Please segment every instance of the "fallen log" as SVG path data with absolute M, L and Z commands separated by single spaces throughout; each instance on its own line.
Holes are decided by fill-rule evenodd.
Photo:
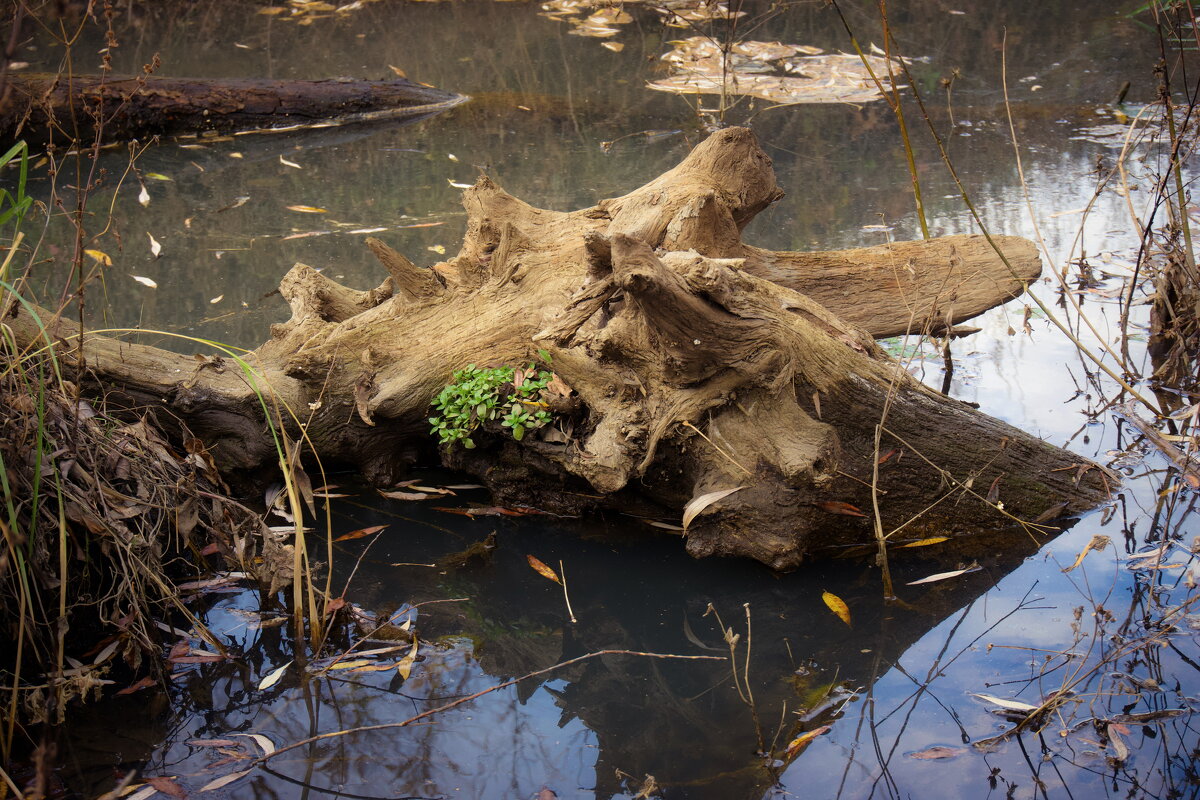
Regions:
M 293 127 L 381 120 L 413 119 L 437 113 L 466 101 L 467 97 L 399 78 L 377 81 L 338 78 L 325 80 L 205 79 L 153 77 L 68 76 L 41 74 L 9 77 L 4 105 L 0 109 L 0 139 L 94 143 L 98 137 L 102 143 L 207 132 L 223 133 L 260 129 L 289 129 Z
M 430 402 L 466 364 L 527 366 L 544 349 L 559 383 L 552 424 L 529 431 L 520 442 L 495 423 L 478 428 L 474 448 L 443 446 L 443 462 L 480 475 L 502 499 L 580 510 L 649 500 L 674 517 L 691 502 L 704 505 L 686 534 L 689 553 L 749 556 L 780 570 L 792 568 L 813 551 L 872 540 L 876 505 L 880 530 L 947 535 L 1092 507 L 1114 482 L 1105 469 L 923 386 L 874 344 L 872 336 L 937 327 L 1001 302 L 1036 273 L 1030 262 L 1016 276 L 1010 265 L 1032 257 L 1022 240 L 1002 239 L 1008 260 L 984 257 L 977 238 L 960 237 L 835 254 L 772 253 L 742 245 L 739 231 L 780 194 L 769 161 L 748 129 L 717 131 L 670 172 L 625 196 L 574 213 L 537 209 L 507 194 L 485 176 L 463 194 L 469 225 L 458 255 L 425 270 L 377 240 L 370 245 L 391 276 L 374 290 L 354 291 L 299 263 L 284 277 L 280 289 L 293 312 L 246 361 L 255 372 L 252 386 L 232 362 L 204 362 L 147 347 L 95 339 L 85 350 L 90 379 L 110 396 L 182 418 L 226 469 L 254 471 L 276 460 L 259 393 L 294 437 L 300 430 L 321 458 L 352 463 L 374 482 L 394 482 L 428 442 Z M 803 292 L 830 263 L 855 266 L 860 284 L 826 292 L 821 304 Z M 68 325 L 18 313 L 9 321 L 19 340 L 30 341 L 44 323 L 69 346 L 79 334 Z M 904 295 L 904 312 L 864 318 L 860 307 L 884 307 Z M 991 288 L 962 312 L 956 299 L 981 285 Z M 904 252 L 902 266 L 877 254 Z M 59 347 L 69 364 L 72 346 Z

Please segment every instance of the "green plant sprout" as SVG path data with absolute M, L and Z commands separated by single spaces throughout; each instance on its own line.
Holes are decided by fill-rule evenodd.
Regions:
M 536 369 L 532 363 L 523 371 L 519 385 L 515 386 L 516 370 L 509 366 L 481 369 L 472 364 L 453 374 L 451 383 L 444 387 L 431 404 L 437 415 L 429 418 L 431 433 L 438 435 L 440 444 L 450 445 L 460 441 L 468 449 L 476 447 L 471 435 L 481 424 L 499 419 L 502 426 L 509 428 L 515 440 L 521 441 L 527 431 L 539 429 L 551 421 L 551 413 L 540 399 L 540 393 L 554 377 L 551 372 Z

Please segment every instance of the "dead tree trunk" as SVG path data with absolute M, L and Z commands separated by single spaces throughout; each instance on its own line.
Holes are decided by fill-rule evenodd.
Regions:
M 32 75 L 9 77 L 5 103 L 0 109 L 0 139 L 68 140 L 92 143 L 98 136 L 103 143 L 162 135 L 166 136 L 391 119 L 411 119 L 437 113 L 465 101 L 466 97 L 402 79 L 376 81 L 339 79 L 309 81 L 258 79 L 189 79 L 185 78 Z
M 275 460 L 255 390 L 268 393 L 271 407 L 288 407 L 321 457 L 355 463 L 373 481 L 397 479 L 416 446 L 428 440 L 429 403 L 456 370 L 468 365 L 526 365 L 545 347 L 556 375 L 574 391 L 552 424 L 516 441 L 497 432 L 474 449 L 444 448 L 444 461 L 479 474 L 503 495 L 582 508 L 650 500 L 677 515 L 692 498 L 733 488 L 691 523 L 686 542 L 690 553 L 748 556 L 785 570 L 813 551 L 872 539 L 876 505 L 880 530 L 916 539 L 929 530 L 969 540 L 983 528 L 1092 506 L 1104 497 L 1111 477 L 1095 465 L 924 387 L 875 345 L 872 337 L 946 326 L 1002 302 L 1039 273 L 1037 256 L 1025 240 L 1001 236 L 1002 260 L 981 237 L 968 236 L 835 253 L 775 253 L 745 246 L 739 234 L 755 214 L 781 195 L 767 158 L 749 130 L 734 128 L 715 133 L 673 170 L 628 195 L 571 213 L 533 208 L 483 178 L 463 194 L 469 226 L 458 256 L 424 270 L 378 241 L 370 243 L 391 276 L 370 292 L 349 289 L 298 263 L 280 284 L 293 313 L 249 359 L 259 376 L 253 389 L 232 364 L 204 363 L 145 347 L 99 341 L 84 349 L 93 380 L 182 417 L 225 467 L 250 469 Z M 25 341 L 36 335 L 35 323 L 20 313 L 12 323 Z M 60 323 L 54 333 L 70 342 L 70 331 Z

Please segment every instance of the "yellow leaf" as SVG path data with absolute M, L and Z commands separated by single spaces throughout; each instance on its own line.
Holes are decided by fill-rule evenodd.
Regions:
M 305 205 L 290 205 L 285 208 L 293 211 L 303 213 L 314 213 L 318 214 L 323 213 L 328 213 L 327 209 Z
M 84 252 L 94 260 L 105 266 L 112 266 L 112 258 L 102 251 L 93 249 L 88 249 Z
M 416 658 L 419 644 L 416 636 L 414 634 L 412 648 L 409 654 L 407 655 L 396 664 L 397 673 L 406 681 L 410 676 L 411 670 Z
M 946 536 L 936 536 L 907 543 L 899 546 L 901 548 L 911 548 L 927 546 L 940 543 L 948 540 L 950 538 Z
M 562 583 L 555 571 L 533 555 L 527 555 L 527 559 L 530 566 L 536 571 L 544 577 L 557 583 Z
M 822 599 L 829 609 L 843 621 L 848 626 L 852 627 L 850 610 L 845 602 L 838 596 L 825 590 L 822 595 Z
M 445 254 L 446 250 L 444 246 L 439 244 L 440 245 L 436 245 L 427 247 L 427 250 L 434 252 L 440 255 Z
M 356 659 L 352 660 L 342 661 L 332 665 L 329 669 L 334 670 L 350 669 L 367 665 L 373 662 L 369 659 Z
M 786 758 L 794 758 L 803 748 L 815 738 L 830 731 L 832 726 L 825 725 L 811 731 L 805 732 L 791 741 L 786 748 Z

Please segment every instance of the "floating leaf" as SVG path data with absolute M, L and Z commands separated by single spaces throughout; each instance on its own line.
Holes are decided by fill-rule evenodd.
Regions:
M 153 280 L 147 277 L 135 275 L 130 275 L 134 280 L 150 288 L 157 288 L 157 283 Z
M 147 172 L 144 177 L 155 180 L 160 181 L 166 181 L 168 182 L 173 181 L 173 178 L 163 174 L 155 172 Z
M 908 753 L 908 757 L 920 760 L 933 760 L 951 758 L 961 754 L 965 752 L 965 748 L 943 746 L 939 745 L 930 747 L 920 751 Z
M 785 754 L 787 758 L 793 758 L 807 745 L 816 738 L 827 733 L 831 730 L 831 726 L 825 725 L 810 731 L 806 732 L 798 736 L 790 742 L 787 746 Z
M 273 670 L 269 673 L 258 683 L 258 690 L 265 690 L 276 684 L 282 677 L 292 662 L 290 659 L 287 663 Z
M 1110 542 L 1109 537 L 1097 534 L 1093 536 L 1079 553 L 1071 566 L 1062 569 L 1062 573 L 1069 573 L 1079 566 L 1082 562 L 1087 553 L 1093 550 L 1099 551 L 1105 549 Z
M 105 266 L 112 266 L 112 258 L 102 251 L 94 249 L 86 249 L 84 252 L 95 261 Z
M 236 781 L 253 771 L 253 768 L 229 774 L 214 780 L 202 787 L 199 791 L 204 792 L 216 790 Z
M 452 161 L 457 163 L 459 161 L 458 157 L 454 154 L 452 153 L 448 153 L 447 155 L 448 159 Z
M 404 78 L 408 77 L 406 73 L 403 69 L 397 67 L 389 64 L 388 67 L 399 77 Z
M 820 509 L 826 513 L 856 517 L 865 517 L 868 516 L 855 506 L 849 503 L 838 501 L 824 501 L 814 504 Z
M 153 787 L 158 791 L 173 797 L 180 798 L 186 798 L 186 792 L 173 778 L 165 776 L 151 776 L 145 778 L 146 784 Z
M 444 246 L 439 244 L 427 247 L 427 250 L 436 253 L 440 255 L 445 254 L 446 250 Z
M 934 574 L 918 580 L 910 582 L 906 585 L 916 585 L 930 583 L 960 576 L 969 573 L 977 571 L 981 569 L 976 563 L 969 567 L 952 571 Z
M 145 186 L 143 184 L 137 198 L 139 203 L 144 207 L 148 206 L 151 198 Z
M 353 659 L 335 663 L 328 668 L 331 670 L 340 670 L 357 668 L 374 663 L 369 659 Z
M 223 294 L 210 299 L 208 303 L 213 304 L 219 303 L 224 297 Z
M 390 491 L 378 490 L 379 494 L 386 498 L 407 501 L 418 501 L 426 499 L 432 496 L 428 493 L 422 492 Z
M 291 167 L 297 169 L 302 169 L 301 165 L 295 162 L 291 161 L 287 159 L 280 153 L 279 158 L 280 163 L 286 166 Z
M 212 738 L 210 739 L 192 739 L 184 742 L 186 745 L 194 747 L 237 747 L 241 744 L 232 739 L 218 738 Z
M 822 599 L 828 608 L 836 615 L 848 626 L 852 627 L 851 616 L 850 611 L 847 605 L 841 598 L 834 594 L 823 590 Z
M 899 545 L 898 548 L 911 548 L 927 546 L 940 543 L 948 540 L 950 538 L 946 536 L 935 536 Z
M 561 584 L 561 580 L 554 570 L 532 555 L 527 555 L 527 559 L 530 566 L 542 576 L 557 583 Z
M 266 736 L 262 734 L 246 733 L 232 734 L 234 735 L 253 739 L 265 755 L 270 755 L 275 752 L 276 748 L 275 744 Z
M 158 790 L 153 786 L 147 784 L 129 794 L 125 798 L 125 800 L 146 800 L 156 794 Z
M 625 44 L 618 42 L 602 42 L 601 45 L 603 47 L 614 52 L 621 52 L 624 48 Z
M 691 522 L 713 503 L 731 494 L 746 487 L 738 486 L 733 488 L 713 491 L 695 497 L 689 501 L 683 510 L 682 524 L 685 531 Z
M 415 634 L 412 640 L 412 648 L 409 654 L 399 661 L 396 665 L 397 672 L 403 680 L 407 680 L 411 674 L 411 670 L 417 656 L 419 643 Z
M 332 541 L 337 542 L 352 540 L 365 537 L 376 533 L 387 527 L 387 525 L 377 525 L 355 530 L 337 537 Z
M 286 209 L 301 213 L 306 213 L 319 214 L 328 213 L 327 209 L 305 205 L 290 205 L 286 207 Z
M 147 231 L 147 235 L 149 239 L 151 251 L 155 258 L 159 258 L 161 256 L 162 248 L 161 244 Z
M 456 182 L 453 180 L 448 178 L 447 180 L 450 186 L 461 189 L 467 189 L 472 188 L 472 184 Z
M 976 693 L 971 693 L 971 695 L 977 697 L 1004 709 L 1014 711 L 1027 712 L 1036 710 L 1038 706 L 1020 701 L 996 697 L 988 695 Z

